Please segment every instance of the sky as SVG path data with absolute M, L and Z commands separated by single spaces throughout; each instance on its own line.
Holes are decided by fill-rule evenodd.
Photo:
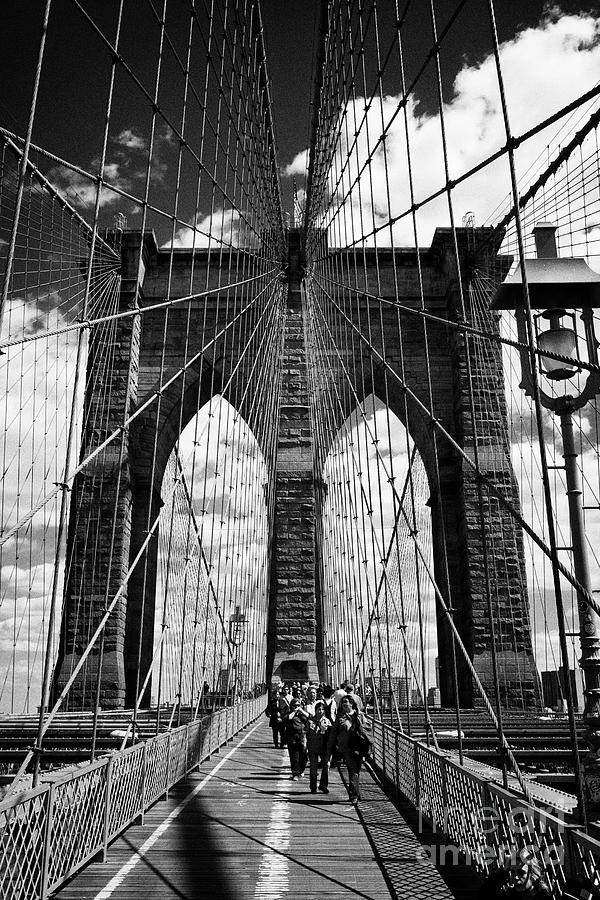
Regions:
M 33 141 L 72 163 L 88 169 L 98 154 L 102 128 L 107 64 L 106 53 L 99 40 L 90 38 L 90 26 L 73 12 L 69 0 L 54 0 L 49 26 L 38 113 L 34 126 Z M 284 208 L 292 210 L 292 176 L 302 185 L 304 166 L 289 167 L 309 143 L 315 53 L 319 2 L 307 0 L 262 0 L 262 14 L 272 94 Z M 3 9 L 3 27 L 0 36 L 0 123 L 19 134 L 24 134 L 34 79 L 37 46 L 43 6 L 39 0 L 22 0 Z M 477 81 L 479 63 L 491 52 L 485 2 L 472 0 L 463 10 L 444 39 L 441 60 L 444 95 L 458 113 L 465 105 L 474 124 L 481 118 L 472 104 L 485 100 L 485 86 Z M 145 148 L 140 139 L 148 132 L 149 121 L 137 94 L 118 81 L 108 157 L 116 183 L 140 192 L 139 174 Z M 551 57 L 540 42 L 531 41 L 514 52 L 515 72 L 522 66 L 521 80 L 530 82 L 543 106 L 551 105 L 558 85 L 574 89 L 584 73 L 573 70 L 569 63 L 578 55 L 573 47 L 564 46 Z M 581 0 L 563 0 L 560 5 L 531 0 L 525 3 L 497 0 L 495 7 L 500 42 L 514 39 L 516 34 L 537 27 L 544 16 L 592 11 L 595 5 Z M 146 3 L 135 3 L 135 22 L 131 21 L 132 7 L 127 4 L 122 30 L 122 52 L 147 88 L 152 84 L 152 52 L 156 29 Z M 416 11 L 408 15 L 405 29 L 407 81 L 413 68 L 419 67 L 431 44 L 429 21 L 423 19 L 418 3 L 412 5 Z M 426 117 L 437 106 L 430 65 L 418 82 L 415 97 L 415 115 Z M 100 29 L 109 36 L 114 36 L 116 3 L 92 0 L 84 5 Z M 171 170 L 175 162 L 174 147 L 166 127 L 160 127 L 155 167 Z M 384 94 L 391 99 L 399 94 L 399 74 L 390 66 L 391 77 L 384 83 Z M 381 5 L 382 45 L 386 44 L 391 22 L 384 17 L 394 9 L 391 2 Z M 457 4 L 438 3 L 438 31 L 442 30 L 447 16 Z M 178 18 L 172 29 L 179 51 L 183 52 L 184 30 Z M 173 114 L 177 104 L 170 95 L 164 95 L 164 108 Z M 74 176 L 72 189 L 86 196 L 81 180 Z M 113 197 L 106 214 L 126 204 Z M 163 185 L 166 193 L 170 185 L 168 176 Z M 456 114 L 457 127 L 464 120 Z M 523 96 L 524 108 L 532 109 Z M 157 183 L 156 198 L 162 197 Z M 171 0 L 170 9 L 178 6 Z

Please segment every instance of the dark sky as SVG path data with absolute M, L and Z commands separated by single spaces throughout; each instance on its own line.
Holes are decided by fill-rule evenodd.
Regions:
M 269 70 L 273 85 L 273 97 L 280 163 L 286 166 L 300 149 L 308 145 L 314 55 L 318 33 L 319 2 L 315 0 L 263 0 L 262 11 Z M 457 17 L 443 43 L 442 62 L 446 94 L 450 93 L 452 81 L 463 62 L 475 63 L 491 50 L 487 8 L 487 0 L 471 0 Z M 496 0 L 495 7 L 499 40 L 507 40 L 523 28 L 537 25 L 549 4 L 543 0 Z M 420 68 L 431 46 L 431 23 L 428 14 L 423 13 L 429 5 L 422 2 L 407 4 L 399 0 L 400 9 L 410 6 L 403 28 L 407 56 L 412 57 L 412 66 L 415 72 Z M 379 5 L 381 19 L 380 40 L 381 47 L 387 49 L 393 41 L 394 0 L 386 0 Z M 437 0 L 439 35 L 459 4 L 455 0 Z M 418 96 L 426 103 L 436 102 L 431 81 L 432 72 L 428 71 L 421 76 L 417 90 Z M 596 5 L 582 0 L 563 0 L 558 4 L 550 4 L 566 13 L 594 10 Z M 394 64 L 387 62 L 390 77 L 385 81 L 385 93 L 400 94 L 400 84 Z M 409 59 L 406 63 L 407 78 L 411 63 Z
M 103 126 L 103 114 L 109 68 L 109 53 L 70 0 L 54 0 L 33 141 L 69 161 L 88 169 L 98 155 Z M 271 81 L 279 162 L 282 169 L 308 144 L 319 6 L 318 0 L 263 0 L 262 12 Z M 44 0 L 21 0 L 4 4 L 0 43 L 0 124 L 20 135 L 26 130 Z M 475 62 L 491 51 L 487 0 L 469 0 L 457 16 L 441 46 L 445 96 L 449 96 L 454 77 L 464 61 Z M 426 111 L 435 108 L 434 67 L 426 62 L 431 43 L 431 24 L 426 13 L 429 4 L 420 1 L 409 4 L 403 27 L 407 82 L 418 76 L 415 94 Z M 125 0 L 122 52 L 149 90 L 152 84 L 157 28 L 150 5 L 142 0 Z M 116 82 L 114 132 L 133 127 L 143 134 L 149 132 L 150 106 L 122 77 Z M 499 39 L 508 40 L 520 28 L 537 24 L 547 5 L 541 0 L 496 0 Z M 394 1 L 386 0 L 378 5 L 380 47 L 385 60 L 384 92 L 388 94 L 400 94 L 399 72 L 394 44 Z M 117 0 L 86 0 L 81 4 L 105 35 L 113 37 Z M 161 103 L 176 118 L 182 81 L 174 66 L 166 69 Z M 376 68 L 373 39 L 373 21 L 367 21 L 366 87 L 371 91 Z M 440 34 L 459 5 L 458 0 L 437 0 L 438 30 Z M 185 49 L 185 15 L 178 13 L 169 30 L 181 55 Z M 563 0 L 561 7 L 565 13 L 594 8 L 583 0 Z M 173 171 L 174 152 L 164 139 L 164 163 L 169 173 Z M 163 203 L 172 187 L 168 173 L 162 185 L 163 199 L 157 186 L 156 204 Z M 283 179 L 284 207 L 291 209 L 291 181 Z M 169 0 L 169 10 L 188 9 L 187 0 Z M 358 95 L 364 91 L 361 72 L 356 73 Z M 137 162 L 133 148 L 129 169 Z M 121 172 L 127 163 L 121 158 Z M 343 78 L 349 84 L 348 71 Z
M 286 166 L 302 148 L 308 146 L 313 77 L 313 63 L 316 49 L 318 10 L 319 3 L 309 0 L 265 0 L 262 5 L 262 11 L 269 72 L 273 86 L 274 114 L 280 165 Z

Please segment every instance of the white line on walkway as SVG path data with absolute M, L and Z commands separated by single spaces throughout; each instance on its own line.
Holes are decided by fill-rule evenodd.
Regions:
M 263 900 L 278 900 L 289 892 L 289 861 L 286 853 L 290 846 L 290 824 L 291 810 L 289 799 L 275 800 L 272 806 L 269 824 L 265 839 L 265 844 L 268 848 L 264 853 L 260 862 L 254 896 Z M 281 774 L 276 786 L 277 791 L 287 791 L 287 777 Z
M 258 723 L 224 757 L 204 778 L 194 789 L 165 819 L 148 838 L 138 850 L 134 853 L 101 891 L 95 896 L 94 900 L 107 900 L 143 858 L 176 818 L 207 783 L 221 768 L 227 761 L 262 723 Z

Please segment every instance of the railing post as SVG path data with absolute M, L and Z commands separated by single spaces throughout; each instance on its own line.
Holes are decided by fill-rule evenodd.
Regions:
M 41 900 L 45 900 L 48 896 L 49 884 L 49 864 L 53 823 L 54 811 L 55 787 L 54 783 L 50 783 L 47 794 L 46 800 L 47 810 L 44 836 L 42 866 L 40 884 L 40 894 Z
M 198 731 L 198 725 L 196 721 L 188 725 L 188 771 L 191 772 L 195 764 L 195 748 L 194 741 Z
M 563 869 L 565 880 L 572 876 L 577 876 L 581 874 L 580 867 L 577 861 L 577 855 L 573 845 L 573 833 L 578 829 L 579 825 L 569 825 L 563 821 L 564 833 L 563 846 L 564 844 L 564 856 Z
M 201 761 L 205 751 L 205 741 L 207 732 L 205 722 L 206 724 L 206 716 L 203 716 L 200 722 L 200 729 L 198 747 L 198 753 L 197 766 L 198 770 L 200 769 Z
M 212 758 L 212 733 L 214 725 L 214 720 L 215 712 L 212 712 L 209 717 L 207 722 L 205 735 L 206 737 L 206 746 L 207 758 Z
M 395 765 L 396 777 L 395 782 L 396 796 L 397 801 L 400 794 L 400 770 L 399 739 L 399 734 L 397 730 L 394 731 L 395 739 Z
M 442 783 L 442 827 L 444 836 L 446 834 L 445 827 L 447 819 L 448 796 L 447 783 L 447 763 L 446 756 L 440 754 L 441 777 Z M 438 830 L 438 824 L 436 820 L 435 827 L 436 834 Z
M 172 734 L 170 730 L 167 734 L 167 755 L 165 771 L 165 791 L 164 796 L 166 801 L 169 796 L 170 780 L 171 758 L 171 750 Z
M 186 754 L 185 771 L 185 775 L 186 779 L 191 768 L 193 764 L 192 761 L 192 752 L 190 732 L 190 723 L 187 723 L 185 727 L 186 729 L 185 733 L 186 735 Z
M 144 742 L 143 746 L 142 761 L 142 775 L 140 797 L 140 824 L 143 825 L 145 817 L 146 782 L 147 770 L 147 742 Z
M 420 806 L 420 796 L 421 792 L 420 790 L 419 769 L 418 742 L 415 741 L 413 745 L 414 772 L 415 784 L 415 805 L 418 809 Z
M 103 829 L 102 854 L 102 862 L 106 862 L 109 837 L 110 813 L 110 809 L 112 798 L 113 766 L 114 768 L 114 754 L 108 758 L 106 765 L 106 772 L 105 805 Z

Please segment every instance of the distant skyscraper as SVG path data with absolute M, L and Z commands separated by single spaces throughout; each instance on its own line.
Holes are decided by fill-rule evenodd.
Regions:
M 429 707 L 440 707 L 441 704 L 440 691 L 438 687 L 432 687 L 428 689 L 427 701 Z
M 541 671 L 541 677 L 544 701 L 544 705 L 549 708 L 556 709 L 562 708 L 566 701 L 566 695 L 564 678 L 564 674 L 562 670 L 558 671 L 553 670 L 549 671 Z M 579 673 L 574 670 L 570 670 L 569 673 L 575 711 L 581 711 L 583 704 L 582 699 L 581 678 L 576 677 Z
M 410 698 L 410 690 L 409 679 L 405 678 L 398 678 L 398 702 L 401 708 L 408 706 Z

